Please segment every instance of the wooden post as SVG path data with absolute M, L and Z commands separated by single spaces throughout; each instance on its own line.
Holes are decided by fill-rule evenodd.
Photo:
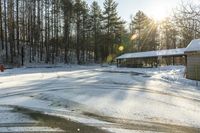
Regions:
M 195 65 L 195 74 L 196 82 L 196 86 L 198 86 L 198 65 Z
M 185 57 L 185 64 L 187 68 L 187 55 L 183 56 Z

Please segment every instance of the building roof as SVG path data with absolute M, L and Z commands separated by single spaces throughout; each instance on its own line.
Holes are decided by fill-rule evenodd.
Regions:
M 193 52 L 200 51 L 200 39 L 195 39 L 194 41 L 193 39 L 187 47 L 185 51 L 186 52 Z
M 163 57 L 176 56 L 180 56 L 185 55 L 184 53 L 186 49 L 187 48 L 179 48 L 175 49 L 161 50 L 155 51 L 141 52 L 131 53 L 127 53 L 120 56 L 115 59 L 121 59 L 136 58 L 144 58 L 159 57 Z

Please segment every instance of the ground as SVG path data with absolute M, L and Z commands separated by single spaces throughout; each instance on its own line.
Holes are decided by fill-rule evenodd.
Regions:
M 172 66 L 155 68 L 139 69 L 117 68 L 114 66 L 107 67 L 93 66 L 62 66 L 52 67 L 42 66 L 34 68 L 19 68 L 7 70 L 3 73 L 0 73 L 0 117 L 2 122 L 0 124 L 0 132 L 24 131 L 25 132 L 30 131 L 63 132 L 97 132 L 101 133 L 105 132 L 124 133 L 143 132 L 147 133 L 156 132 L 178 132 L 193 133 L 200 132 L 200 92 L 198 82 L 190 80 L 184 79 L 184 66 Z M 3 113 L 9 114 L 7 118 Z M 46 121 L 52 120 L 51 123 Z M 15 116 L 13 121 L 13 115 Z M 24 120 L 22 124 L 20 122 Z M 62 123 L 68 123 L 65 125 Z

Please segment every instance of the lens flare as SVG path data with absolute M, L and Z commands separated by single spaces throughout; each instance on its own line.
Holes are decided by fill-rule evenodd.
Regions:
M 138 36 L 137 34 L 133 34 L 131 37 L 131 40 L 135 40 Z
M 124 49 L 124 46 L 119 46 L 118 50 L 121 51 L 125 50 Z

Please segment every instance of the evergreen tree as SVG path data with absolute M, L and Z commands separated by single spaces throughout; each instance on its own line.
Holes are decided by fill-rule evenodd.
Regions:
M 143 43 L 144 39 L 144 34 L 147 34 L 145 33 L 147 32 L 143 31 L 147 29 L 145 28 L 147 24 L 148 19 L 146 15 L 141 11 L 138 11 L 134 17 L 132 18 L 131 23 L 132 27 L 131 31 L 132 30 L 131 32 L 136 36 L 137 36 L 137 39 L 136 37 L 134 41 L 135 49 L 136 47 L 137 51 L 141 51 L 141 48 L 144 42 Z
M 64 53 L 64 61 L 65 63 L 69 63 L 68 54 L 70 46 L 70 38 L 71 24 L 73 8 L 74 8 L 71 0 L 61 0 L 63 6 L 62 7 L 64 19 L 64 39 L 63 39 L 65 55 Z
M 115 35 L 119 32 L 121 27 L 123 23 L 120 17 L 118 17 L 117 8 L 118 4 L 115 1 L 111 0 L 105 0 L 104 4 L 103 19 L 103 24 L 104 24 L 103 28 L 106 35 L 105 37 L 106 41 L 105 45 L 103 47 L 103 59 L 105 60 L 108 56 L 113 54 L 115 51 L 114 52 Z
M 81 64 L 80 56 L 81 44 L 81 32 L 82 28 L 81 25 L 82 27 L 83 15 L 83 7 L 82 2 L 81 0 L 77 0 L 75 1 L 74 10 L 74 15 L 76 30 L 76 39 L 75 46 L 76 50 L 77 62 L 79 64 Z
M 10 46 L 10 61 L 12 64 L 14 60 L 15 50 L 15 39 L 14 24 L 14 2 L 13 0 L 9 0 L 7 1 L 8 7 L 8 33 L 9 37 L 8 38 Z
M 101 32 L 102 22 L 102 16 L 100 7 L 96 1 L 94 1 L 91 6 L 91 14 L 90 12 L 91 18 L 91 24 L 92 36 L 92 40 L 94 44 L 94 50 L 95 56 L 94 54 L 94 59 L 96 63 L 99 61 L 100 57 L 100 48 L 101 42 L 100 44 L 101 39 L 100 41 L 100 37 L 102 30 Z
M 133 42 L 134 47 L 133 51 L 143 51 L 156 50 L 157 43 L 156 40 L 157 27 L 155 22 L 151 19 L 146 16 L 142 11 L 138 11 L 134 17 L 132 18 L 130 26 Z
M 162 36 L 160 37 L 162 38 L 161 41 L 162 46 L 160 47 L 163 49 L 172 49 L 176 48 L 177 37 L 178 31 L 176 30 L 176 26 L 174 25 L 170 19 L 171 18 L 168 18 L 162 22 L 160 28 L 160 32 Z
M 2 51 L 4 48 L 4 42 L 3 29 L 3 19 L 2 15 L 3 17 L 2 8 L 2 1 L 0 0 L 0 5 L 1 3 L 0 8 L 0 35 L 1 41 L 1 45 Z
M 8 26 L 7 21 L 7 5 L 6 7 L 7 3 L 6 2 L 8 1 L 4 0 L 4 35 L 5 45 L 5 49 L 6 53 L 5 51 L 6 55 L 6 61 L 7 63 L 9 59 L 8 54 L 8 39 L 7 37 L 8 35 L 7 36 L 8 32 L 7 34 L 8 29 L 7 31 Z
M 90 29 L 91 25 L 89 12 L 89 8 L 86 2 L 84 0 L 82 3 L 82 21 L 81 28 L 82 26 L 81 32 L 81 36 L 82 34 L 81 39 L 82 40 L 81 43 L 82 41 L 80 48 L 81 46 L 81 63 L 86 63 L 86 60 L 90 60 L 89 56 L 90 57 L 91 48 L 89 39 L 90 37 Z

